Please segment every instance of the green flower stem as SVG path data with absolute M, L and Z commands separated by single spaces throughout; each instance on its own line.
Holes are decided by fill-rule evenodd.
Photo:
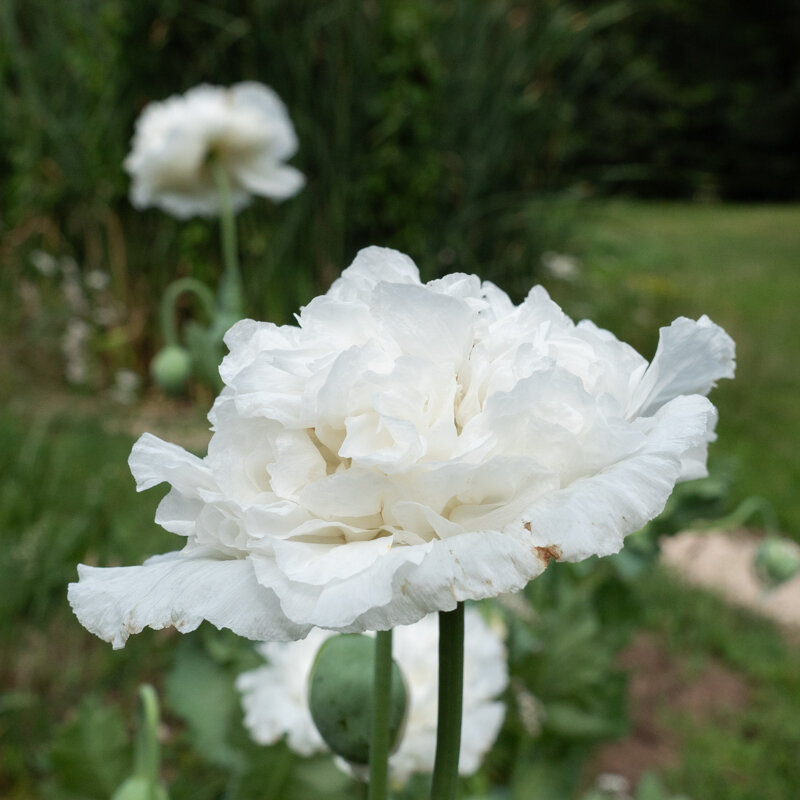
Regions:
M 243 317 L 243 290 L 238 258 L 238 249 L 236 223 L 232 200 L 230 183 L 226 172 L 218 162 L 212 160 L 211 169 L 217 188 L 220 200 L 220 219 L 223 262 L 226 270 L 220 285 L 220 303 L 223 310 L 232 314 L 239 318 Z
M 464 604 L 459 602 L 455 610 L 448 612 L 439 612 L 439 666 L 437 744 L 431 794 L 431 800 L 454 800 L 456 795 L 461 736 L 463 696 L 464 628 Z
M 371 739 L 369 758 L 370 778 L 368 800 L 386 800 L 388 796 L 388 765 L 390 726 L 390 706 L 392 675 L 392 630 L 378 631 L 376 635 L 373 692 L 373 709 Z
M 160 321 L 163 337 L 167 346 L 175 346 L 179 345 L 179 339 L 174 311 L 174 307 L 179 296 L 185 292 L 193 293 L 200 302 L 210 319 L 214 319 L 215 311 L 215 299 L 211 290 L 204 284 L 198 280 L 190 277 L 185 277 L 177 280 L 168 285 L 162 296 L 160 306 Z

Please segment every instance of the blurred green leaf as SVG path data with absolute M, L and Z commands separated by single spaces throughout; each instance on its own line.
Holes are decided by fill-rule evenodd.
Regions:
M 230 675 L 188 639 L 182 641 L 176 651 L 175 661 L 166 681 L 165 704 L 186 722 L 194 747 L 208 762 L 230 769 L 239 769 L 242 765 L 242 755 L 229 745 L 228 736 L 234 710 L 238 707 L 238 698 Z
M 564 737 L 573 738 L 600 738 L 614 735 L 620 732 L 620 725 L 618 720 L 609 720 L 601 716 L 585 711 L 577 706 L 566 703 L 551 703 L 546 706 L 545 726 L 552 732 Z
M 55 790 L 74 793 L 75 797 L 108 799 L 125 776 L 130 758 L 125 718 L 118 707 L 106 704 L 95 695 L 86 695 L 78 707 L 76 716 L 65 723 L 57 730 L 49 751 L 49 762 L 54 775 Z

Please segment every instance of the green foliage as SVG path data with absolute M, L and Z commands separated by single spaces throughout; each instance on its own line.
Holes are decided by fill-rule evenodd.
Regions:
M 87 799 L 107 800 L 122 780 L 128 763 L 128 738 L 124 717 L 119 707 L 107 704 L 104 700 L 96 695 L 87 695 L 81 701 L 74 716 L 57 729 L 49 753 L 50 766 L 55 776 L 46 791 L 46 796 L 55 800 L 70 800 Z
M 111 800 L 169 800 L 166 788 L 160 778 L 160 762 L 159 729 L 160 720 L 158 698 L 154 688 L 146 683 L 139 687 L 139 711 L 137 722 L 133 769 L 131 774 L 115 792 Z
M 686 795 L 674 795 L 667 790 L 656 774 L 647 772 L 641 777 L 632 800 L 690 800 Z M 617 793 L 613 793 L 599 789 L 590 791 L 581 797 L 581 800 L 614 800 L 621 796 Z
M 630 13 L 609 31 L 596 51 L 594 72 L 575 108 L 571 172 L 576 178 L 593 181 L 603 192 L 623 192 L 652 197 L 695 196 L 701 199 L 778 200 L 798 197 L 800 169 L 796 155 L 796 139 L 800 113 L 796 56 L 800 41 L 800 8 L 794 0 L 776 0 L 763 7 L 743 0 L 638 0 L 627 5 Z M 606 8 L 609 0 L 586 0 L 579 5 L 587 11 Z
M 662 637 L 672 653 L 695 663 L 709 661 L 727 665 L 747 681 L 752 693 L 745 708 L 700 725 L 687 718 L 673 718 L 672 725 L 680 737 L 683 758 L 680 766 L 665 776 L 669 786 L 681 789 L 687 796 L 710 800 L 782 800 L 800 784 L 800 763 L 796 756 L 797 720 L 800 716 L 800 673 L 797 668 L 799 654 L 796 641 L 789 640 L 777 629 L 761 618 L 731 607 L 715 596 L 679 585 L 665 574 L 657 571 L 636 583 L 636 598 L 643 623 Z
M 0 426 L 0 538 L 5 556 L 0 563 L 0 581 L 4 587 L 0 597 L 0 636 L 12 630 L 12 623 L 23 612 L 31 623 L 45 624 L 55 598 L 63 599 L 67 582 L 76 578 L 76 563 L 90 559 L 105 565 L 112 560 L 136 558 L 147 552 L 147 546 L 164 549 L 164 540 L 152 524 L 154 505 L 153 498 L 138 498 L 126 464 L 130 446 L 129 437 L 102 435 L 97 424 L 44 415 L 27 424 L 11 415 L 3 415 Z
M 185 639 L 176 650 L 174 663 L 167 677 L 165 699 L 170 709 L 184 720 L 194 750 L 210 763 L 227 769 L 241 770 L 241 757 L 228 743 L 228 736 L 233 715 L 238 705 L 238 697 L 229 675 L 202 650 L 194 646 L 191 639 Z
M 478 271 L 520 294 L 528 289 L 542 249 L 562 237 L 565 205 L 552 192 L 572 114 L 573 95 L 551 79 L 560 66 L 569 63 L 570 84 L 578 85 L 592 68 L 582 57 L 589 41 L 615 20 L 607 9 L 576 19 L 568 5 L 551 2 L 520 7 L 508 0 L 432 3 L 404 0 L 375 3 L 341 0 L 323 5 L 252 0 L 186 6 L 162 0 L 59 3 L 10 1 L 3 6 L 0 34 L 8 56 L 0 62 L 0 79 L 6 96 L 5 163 L 0 163 L 6 232 L 14 231 L 11 259 L 38 242 L 42 227 L 55 232 L 50 245 L 73 254 L 86 269 L 110 265 L 120 295 L 149 307 L 172 277 L 191 273 L 204 280 L 216 281 L 215 230 L 205 222 L 178 223 L 159 211 L 134 212 L 126 199 L 128 180 L 121 167 L 136 116 L 145 104 L 206 81 L 224 85 L 252 78 L 272 85 L 285 100 L 298 130 L 301 147 L 295 162 L 309 178 L 301 195 L 272 209 L 261 199 L 240 216 L 248 312 L 282 321 L 337 275 L 359 248 L 374 243 L 398 247 L 417 258 L 427 278 L 452 270 Z

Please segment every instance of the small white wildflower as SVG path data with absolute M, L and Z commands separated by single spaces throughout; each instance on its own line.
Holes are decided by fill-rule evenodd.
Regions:
M 541 257 L 541 263 L 552 276 L 560 280 L 569 281 L 573 281 L 577 279 L 580 273 L 579 263 L 575 257 L 565 254 L 561 254 L 551 251 L 545 251 Z
M 62 293 L 72 313 L 82 315 L 88 313 L 89 309 L 89 305 L 82 287 L 79 281 L 74 277 L 70 275 L 63 278 L 61 284 Z
M 112 399 L 122 405 L 129 405 L 134 402 L 142 381 L 139 374 L 129 369 L 121 368 L 116 371 L 114 378 L 114 384 L 110 392 Z
M 517 705 L 518 712 L 521 723 L 526 732 L 531 738 L 535 738 L 541 733 L 542 723 L 545 717 L 545 708 L 541 702 L 525 685 L 523 681 L 517 678 L 512 681 L 512 689 Z
M 77 262 L 70 256 L 63 256 L 59 261 L 59 267 L 63 276 L 69 278 L 73 278 L 77 280 L 80 272 Z
M 53 255 L 41 250 L 35 250 L 30 253 L 29 258 L 30 262 L 39 273 L 47 277 L 53 276 L 58 270 L 58 261 Z
M 595 784 L 597 789 L 610 794 L 618 800 L 627 800 L 630 796 L 630 782 L 625 776 L 613 773 L 602 773 L 597 778 Z
M 106 328 L 111 327 L 121 321 L 122 317 L 119 309 L 115 306 L 111 304 L 97 306 L 92 312 L 92 318 L 95 323 L 101 327 Z
M 87 273 L 84 280 L 86 287 L 93 291 L 102 291 L 108 288 L 110 284 L 110 277 L 109 273 L 98 269 L 93 269 Z
M 79 318 L 71 318 L 68 323 L 66 330 L 61 340 L 61 349 L 66 361 L 65 368 L 65 374 L 68 382 L 77 385 L 85 383 L 88 378 L 88 359 L 86 350 L 90 335 L 90 329 L 87 323 Z

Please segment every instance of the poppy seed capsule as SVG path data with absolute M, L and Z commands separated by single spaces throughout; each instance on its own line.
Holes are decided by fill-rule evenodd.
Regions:
M 153 359 L 150 366 L 151 375 L 156 384 L 164 391 L 169 394 L 178 394 L 184 389 L 191 371 L 191 354 L 185 349 L 176 345 L 170 345 L 161 349 Z
M 772 589 L 794 578 L 800 571 L 800 547 L 788 539 L 772 537 L 764 540 L 759 546 L 754 557 L 753 566 L 758 577 L 766 587 Z
M 321 736 L 331 750 L 353 764 L 368 765 L 371 735 L 373 700 L 373 683 L 375 639 L 359 634 L 331 636 L 320 649 L 309 679 L 309 706 L 312 718 Z M 408 706 L 406 688 L 402 673 L 397 663 L 393 659 L 389 722 L 390 752 L 399 744 Z

